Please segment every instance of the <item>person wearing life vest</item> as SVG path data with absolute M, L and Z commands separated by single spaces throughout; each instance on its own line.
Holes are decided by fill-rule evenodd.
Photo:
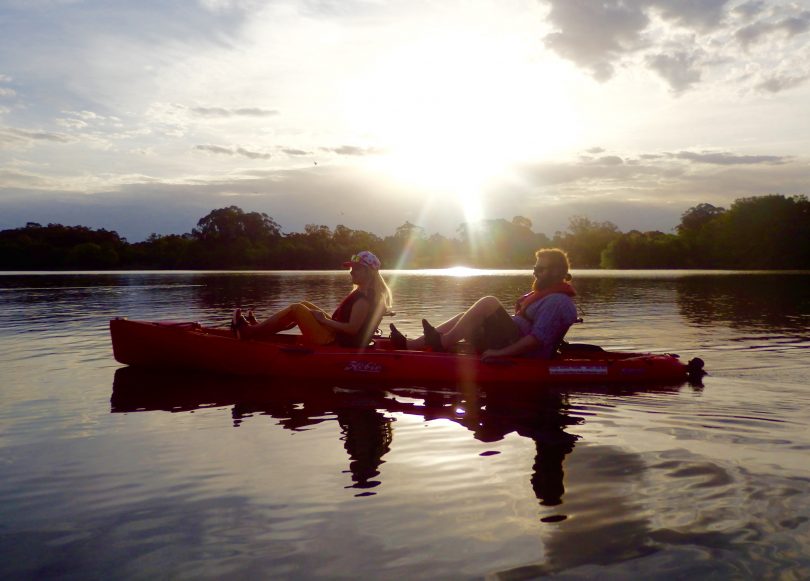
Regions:
M 362 251 L 352 256 L 343 266 L 350 269 L 353 290 L 345 296 L 334 312 L 330 315 L 318 306 L 306 301 L 290 304 L 261 322 L 257 321 L 250 310 L 245 316 L 239 308 L 234 311 L 231 326 L 234 333 L 240 339 L 262 339 L 298 326 L 305 343 L 323 345 L 334 343 L 349 347 L 361 347 L 368 344 L 384 314 L 392 305 L 392 293 L 379 272 L 381 264 L 378 258 L 370 251 Z
M 445 351 L 464 339 L 473 343 L 484 358 L 528 355 L 545 359 L 551 358 L 571 325 L 577 321 L 577 310 L 572 298 L 576 293 L 570 282 L 572 278 L 568 258 L 564 251 L 554 248 L 537 250 L 532 290 L 519 298 L 515 306 L 515 314 L 510 316 L 497 297 L 487 296 L 480 299 L 464 312 L 435 327 L 426 320 L 422 320 L 424 335 L 416 339 L 408 339 L 392 325 L 390 338 L 396 349 L 421 349 L 428 347 L 435 351 Z

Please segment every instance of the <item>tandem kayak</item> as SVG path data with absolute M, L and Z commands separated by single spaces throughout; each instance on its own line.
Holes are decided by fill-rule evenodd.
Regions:
M 132 366 L 158 369 L 203 371 L 246 376 L 290 377 L 305 380 L 393 382 L 419 384 L 447 383 L 498 384 L 584 384 L 662 382 L 684 381 L 702 373 L 703 362 L 697 358 L 684 365 L 676 355 L 612 352 L 590 345 L 566 345 L 555 359 L 545 360 L 518 357 L 484 360 L 475 353 L 452 353 L 395 349 L 387 338 L 377 338 L 370 347 L 361 349 L 332 346 L 309 346 L 302 344 L 300 335 L 280 334 L 269 340 L 238 340 L 228 330 L 207 327 L 191 322 L 150 322 L 117 318 L 109 321 L 114 355 L 118 362 Z

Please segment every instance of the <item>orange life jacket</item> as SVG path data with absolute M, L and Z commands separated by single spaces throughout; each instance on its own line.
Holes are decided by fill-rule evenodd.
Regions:
M 533 303 L 549 295 L 559 293 L 565 294 L 568 296 L 575 296 L 576 292 L 572 285 L 566 282 L 561 282 L 549 287 L 539 290 L 529 292 L 518 299 L 515 306 L 515 314 L 528 319 L 526 312 L 529 306 Z

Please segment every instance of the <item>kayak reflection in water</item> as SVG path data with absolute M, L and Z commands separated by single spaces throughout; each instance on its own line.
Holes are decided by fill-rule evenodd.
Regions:
M 350 275 L 354 287 L 331 315 L 319 307 L 307 301 L 291 304 L 259 323 L 250 311 L 243 315 L 241 309 L 235 309 L 230 327 L 239 339 L 265 339 L 280 332 L 298 326 L 305 343 L 323 345 L 334 343 L 349 347 L 359 347 L 367 345 L 385 313 L 392 305 L 392 293 L 379 272 L 381 262 L 371 251 L 361 251 L 342 265 L 350 270 Z
M 572 279 L 568 257 L 563 250 L 553 248 L 537 250 L 532 290 L 517 300 L 514 315 L 509 315 L 499 300 L 493 296 L 487 296 L 480 299 L 468 309 L 435 327 L 426 320 L 422 320 L 424 335 L 416 339 L 407 339 L 392 323 L 390 339 L 398 349 L 423 349 L 428 346 L 434 351 L 445 351 L 463 340 L 471 342 L 484 358 L 527 355 L 543 359 L 551 358 L 571 325 L 577 321 L 577 310 L 572 298 L 576 293 L 570 283 Z

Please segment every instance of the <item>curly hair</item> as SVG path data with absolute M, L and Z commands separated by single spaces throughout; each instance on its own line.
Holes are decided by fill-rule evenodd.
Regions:
M 570 273 L 570 262 L 566 252 L 558 248 L 543 248 L 536 251 L 535 255 L 538 259 L 542 256 L 550 260 L 550 264 L 554 269 L 562 274 L 563 280 L 567 282 L 571 281 L 573 277 Z

